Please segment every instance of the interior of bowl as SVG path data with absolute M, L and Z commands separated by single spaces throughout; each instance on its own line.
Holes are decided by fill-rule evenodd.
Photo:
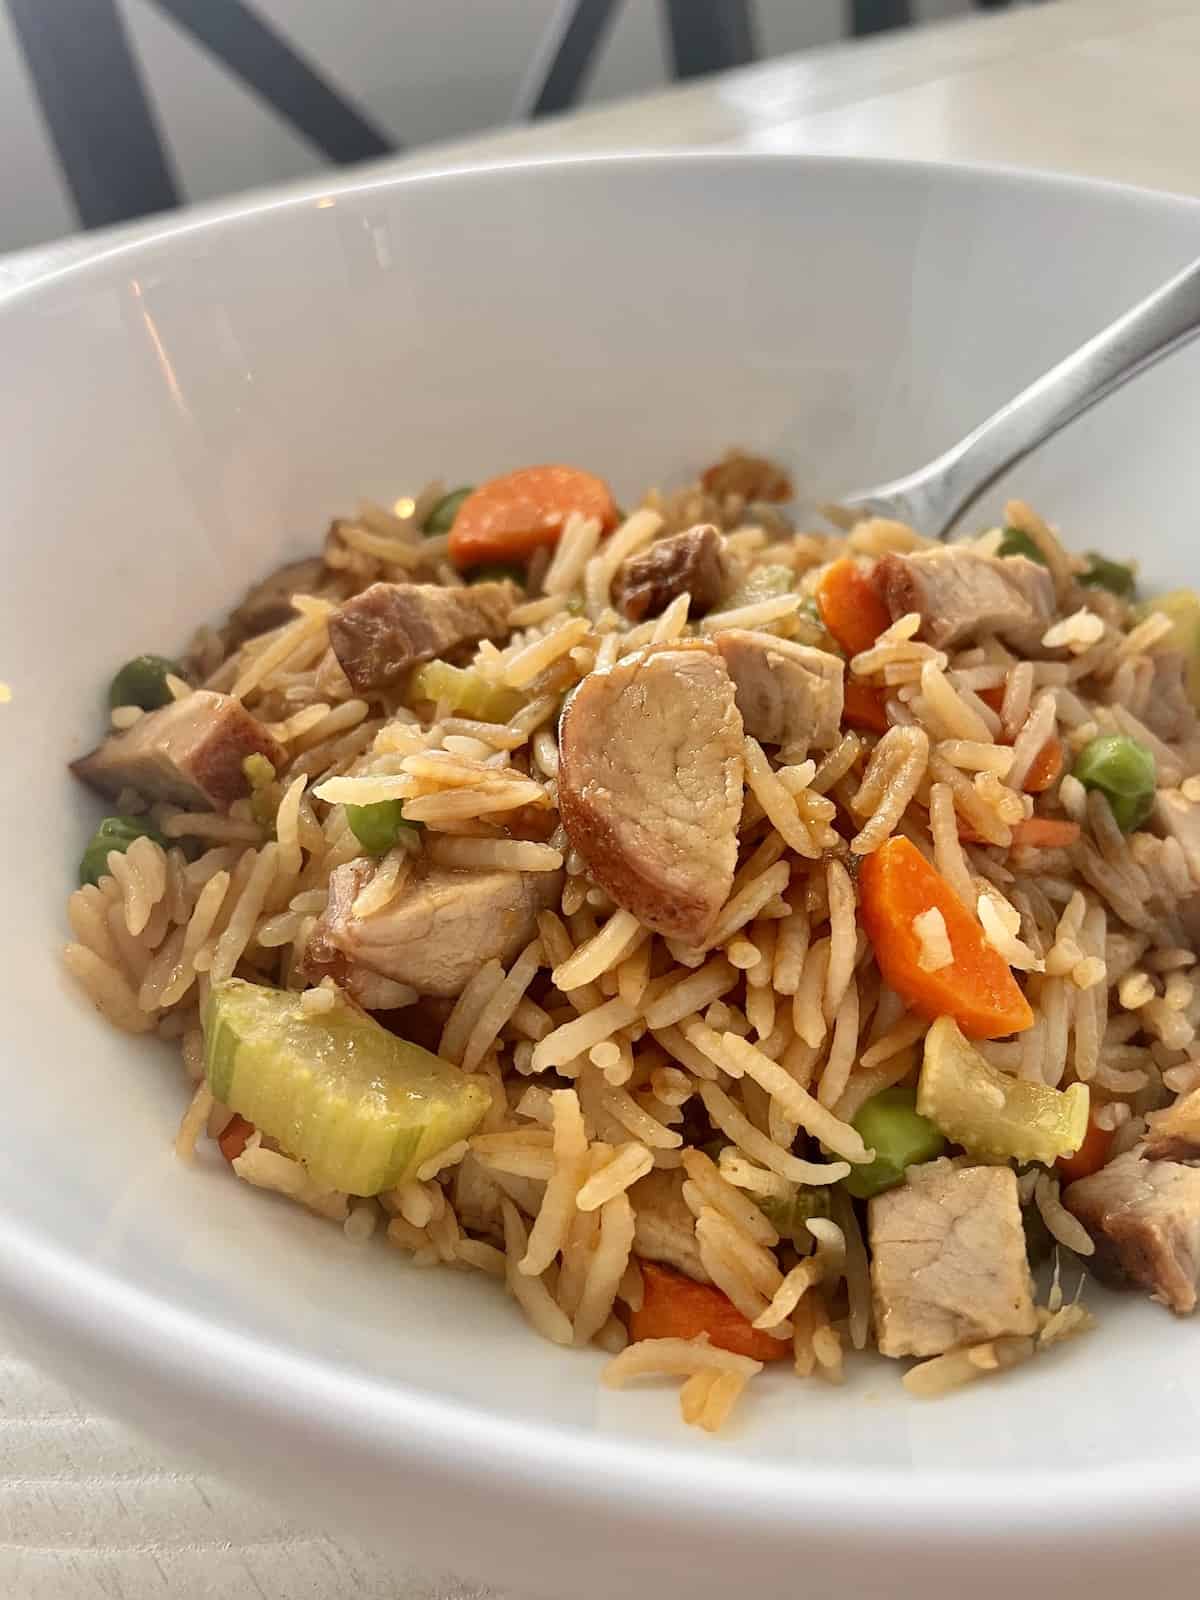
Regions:
M 0 596 L 0 673 L 13 695 L 0 709 L 0 821 L 8 904 L 1 940 L 10 1136 L 0 1142 L 0 1199 L 6 1240 L 97 1271 L 107 1283 L 168 1303 L 216 1341 L 233 1334 L 297 1360 L 326 1381 L 445 1398 L 468 1412 L 655 1446 L 630 1461 L 654 1474 L 675 1450 L 714 1449 L 681 1427 L 673 1390 L 617 1395 L 599 1387 L 600 1354 L 564 1352 L 537 1339 L 490 1281 L 417 1269 L 381 1244 L 352 1247 L 337 1229 L 233 1181 L 215 1156 L 183 1167 L 170 1149 L 187 1091 L 173 1047 L 125 1039 L 101 1024 L 60 970 L 65 898 L 99 806 L 65 771 L 104 727 L 104 688 L 116 664 L 140 650 L 177 651 L 198 621 L 218 619 L 256 575 L 317 546 L 329 519 L 364 494 L 386 502 L 433 477 L 472 482 L 521 462 L 566 459 L 607 475 L 623 501 L 682 479 L 733 442 L 782 457 L 816 501 L 919 465 L 1196 252 L 1200 208 L 1127 192 L 884 164 L 713 159 L 566 164 L 347 189 L 167 236 L 19 295 L 0 307 L 6 577 Z M 1200 1380 L 1193 1329 L 1140 1301 L 1103 1300 L 1099 1331 L 1048 1360 L 935 1405 L 909 1401 L 887 1362 L 864 1362 L 846 1392 L 771 1377 L 747 1403 L 720 1456 L 838 1470 L 896 1469 L 898 1492 L 917 1495 L 926 1472 L 1019 1476 L 1031 1459 L 1083 1473 L 1102 1464 L 1194 1459 Z M 1139 559 L 1149 586 L 1195 579 L 1194 508 L 1200 496 L 1194 417 L 1200 350 L 1191 350 L 1096 411 L 1020 471 L 1015 482 L 1072 541 Z

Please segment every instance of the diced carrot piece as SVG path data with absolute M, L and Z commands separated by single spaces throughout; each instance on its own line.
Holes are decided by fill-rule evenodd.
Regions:
M 1023 784 L 1024 791 L 1031 794 L 1043 792 L 1053 786 L 1062 772 L 1064 755 L 1062 743 L 1057 737 L 1052 735 L 1045 743 L 1032 763 Z
M 764 1362 L 786 1359 L 791 1356 L 791 1342 L 776 1340 L 754 1327 L 721 1290 L 697 1282 L 654 1263 L 642 1262 L 643 1298 L 641 1309 L 631 1313 L 629 1328 L 631 1340 L 671 1338 L 690 1340 L 706 1333 L 714 1346 Z
M 913 1011 L 931 1018 L 950 1015 L 970 1038 L 997 1038 L 1029 1028 L 1034 1020 L 1032 1009 L 1005 961 L 986 939 L 977 918 L 964 906 L 945 879 L 907 838 L 897 835 L 864 859 L 859 875 L 862 918 L 883 977 Z M 942 913 L 953 956 L 952 964 L 934 971 L 924 970 L 920 963 L 922 944 L 912 924 L 917 916 L 935 907 Z
M 1079 824 L 1072 821 L 1039 817 L 1034 816 L 1015 824 L 1012 829 L 1012 845 L 1046 849 L 1067 848 L 1076 843 L 1082 833 Z
M 218 1138 L 219 1147 L 224 1158 L 231 1163 L 241 1156 L 249 1139 L 256 1131 L 254 1125 L 239 1115 L 235 1113 Z
M 1101 1129 L 1091 1120 L 1082 1145 L 1073 1155 L 1059 1157 L 1054 1165 L 1064 1185 L 1092 1175 L 1107 1163 L 1115 1134 L 1114 1130 Z
M 842 557 L 831 564 L 822 575 L 816 594 L 817 605 L 825 627 L 850 657 L 870 648 L 892 622 L 891 615 L 870 575 L 851 557 Z
M 887 733 L 889 725 L 884 695 L 880 689 L 853 679 L 846 679 L 844 694 L 843 720 L 848 726 L 870 732 Z
M 1046 742 L 1030 766 L 1023 785 L 1024 791 L 1031 794 L 1043 792 L 1053 786 L 1062 773 L 1064 754 L 1062 742 L 1053 734 Z M 979 698 L 998 714 L 1001 710 L 1004 696 L 1003 688 L 995 687 L 978 691 Z M 1004 738 L 1003 743 L 1012 742 Z
M 598 519 L 605 533 L 617 526 L 618 513 L 609 485 L 591 473 L 563 465 L 526 467 L 486 482 L 474 490 L 460 505 L 449 535 L 448 549 L 451 559 L 461 570 L 490 562 L 524 560 L 537 548 L 556 544 L 569 516 L 574 512 Z

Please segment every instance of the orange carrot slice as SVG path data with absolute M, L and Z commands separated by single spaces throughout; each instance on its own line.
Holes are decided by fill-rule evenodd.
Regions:
M 1031 764 L 1023 785 L 1024 791 L 1031 794 L 1043 792 L 1053 786 L 1061 774 L 1064 760 L 1063 746 L 1057 736 L 1051 735 Z M 1002 707 L 1004 692 L 1001 687 L 978 690 L 979 697 L 999 715 Z
M 632 1340 L 671 1338 L 693 1339 L 706 1333 L 714 1346 L 764 1362 L 787 1359 L 791 1354 L 790 1342 L 777 1340 L 756 1329 L 721 1291 L 653 1263 L 642 1262 L 643 1298 L 641 1309 L 631 1313 L 629 1329 Z
M 1053 786 L 1062 772 L 1064 756 L 1063 746 L 1057 736 L 1051 735 L 1032 762 L 1023 784 L 1024 791 L 1031 794 L 1043 792 Z
M 1064 1186 L 1091 1175 L 1098 1171 L 1107 1163 L 1114 1137 L 1114 1132 L 1100 1128 L 1091 1120 L 1083 1142 L 1074 1154 L 1058 1158 L 1054 1164 Z
M 881 733 L 887 732 L 889 725 L 883 692 L 872 686 L 853 679 L 847 679 L 844 690 L 843 720 L 848 726 L 862 730 Z
M 881 633 L 891 625 L 891 615 L 869 574 L 851 557 L 842 557 L 831 564 L 822 575 L 816 594 L 817 605 L 825 627 L 850 657 L 870 648 Z
M 859 876 L 863 924 L 871 940 L 882 975 L 912 1010 L 930 1018 L 950 1015 L 970 1038 L 998 1038 L 1031 1027 L 1034 1013 L 1005 961 L 986 939 L 977 918 L 961 903 L 949 884 L 908 839 L 895 836 L 864 860 Z M 953 956 L 951 964 L 932 972 L 920 966 L 922 944 L 913 926 L 914 917 L 935 908 L 942 913 Z
M 556 544 L 571 512 L 597 518 L 606 533 L 615 527 L 619 518 L 611 490 L 602 479 L 580 469 L 559 465 L 527 467 L 486 482 L 474 490 L 461 504 L 450 532 L 448 546 L 451 560 L 461 569 L 499 561 L 524 560 L 537 548 Z
M 220 1135 L 218 1141 L 222 1155 L 231 1163 L 241 1156 L 249 1139 L 255 1132 L 254 1125 L 239 1115 L 235 1113 Z
M 1068 820 L 1039 817 L 1030 817 L 1012 826 L 1012 845 L 1045 849 L 1068 848 L 1077 842 L 1081 833 L 1079 824 Z

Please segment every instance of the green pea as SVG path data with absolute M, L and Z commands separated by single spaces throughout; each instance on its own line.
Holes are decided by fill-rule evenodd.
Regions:
M 1115 821 L 1123 833 L 1130 833 L 1146 820 L 1153 806 L 1156 784 L 1156 767 L 1154 755 L 1148 748 L 1126 735 L 1108 734 L 1093 739 L 1080 751 L 1073 768 L 1073 775 L 1085 788 L 1100 790 L 1106 797 Z
M 166 681 L 168 674 L 182 677 L 182 670 L 178 662 L 152 654 L 145 654 L 133 658 L 120 669 L 111 682 L 108 695 L 110 707 L 133 705 L 147 711 L 157 709 L 170 703 L 173 697 Z
M 788 1197 L 763 1196 L 758 1202 L 759 1207 L 783 1239 L 789 1241 L 803 1254 L 811 1253 L 814 1243 L 813 1235 L 808 1231 L 807 1222 L 814 1217 L 828 1218 L 831 1212 L 831 1194 L 828 1188 L 820 1186 L 808 1187 L 799 1187 Z
M 1022 556 L 1044 566 L 1048 563 L 1035 541 L 1025 531 L 1011 527 L 1005 527 L 996 554 L 1002 557 Z
M 457 489 L 445 495 L 435 505 L 424 523 L 423 532 L 427 535 L 445 534 L 450 532 L 461 505 L 473 491 L 473 486 L 468 485 Z
M 405 820 L 400 800 L 387 800 L 363 806 L 345 805 L 347 820 L 354 834 L 368 854 L 381 857 L 394 847 L 405 829 L 411 830 L 419 825 Z
M 908 1167 L 936 1159 L 945 1149 L 944 1137 L 934 1124 L 916 1111 L 916 1089 L 904 1087 L 894 1087 L 882 1091 L 866 1102 L 851 1122 L 868 1147 L 876 1150 L 875 1159 L 868 1165 L 855 1166 L 843 1181 L 844 1188 L 857 1199 L 866 1199 L 900 1183 Z
M 1079 584 L 1102 588 L 1123 600 L 1130 601 L 1134 598 L 1136 582 L 1133 568 L 1126 564 L 1112 561 L 1096 552 L 1088 552 L 1089 566 L 1078 578 Z
M 526 576 L 524 567 L 516 563 L 495 562 L 481 564 L 470 569 L 466 576 L 468 583 L 510 580 L 524 588 Z
M 167 841 L 158 829 L 146 818 L 116 815 L 104 818 L 87 845 L 79 864 L 79 881 L 81 886 L 89 884 L 96 885 L 108 872 L 108 855 L 113 851 L 124 853 L 136 838 L 149 837 L 166 849 Z

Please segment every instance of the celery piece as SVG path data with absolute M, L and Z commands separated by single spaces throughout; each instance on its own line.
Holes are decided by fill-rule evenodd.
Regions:
M 1035 1082 L 1015 1078 L 991 1066 L 969 1043 L 951 1017 L 939 1017 L 926 1036 L 916 1110 L 936 1125 L 949 1141 L 962 1146 L 969 1154 L 988 1160 L 1037 1161 L 1047 1165 L 1078 1150 L 1087 1132 L 1090 1094 L 1085 1084 L 1077 1083 L 1063 1091 Z
M 372 1195 L 407 1180 L 427 1160 L 474 1132 L 491 1101 L 488 1089 L 455 1066 L 398 1037 L 342 998 L 330 1012 L 305 1013 L 298 995 L 233 978 L 213 986 L 203 1017 L 206 1075 L 214 1096 L 304 1163 L 316 1183 L 356 1195 Z
M 478 669 L 471 667 L 458 667 L 441 660 L 434 660 L 416 669 L 411 680 L 412 699 L 446 703 L 453 711 L 477 720 L 498 723 L 507 722 L 523 702 L 523 697 L 515 690 L 491 683 Z
M 795 572 L 784 564 L 765 563 L 752 569 L 742 582 L 721 604 L 720 611 L 733 610 L 783 596 L 791 592 L 795 581 Z

